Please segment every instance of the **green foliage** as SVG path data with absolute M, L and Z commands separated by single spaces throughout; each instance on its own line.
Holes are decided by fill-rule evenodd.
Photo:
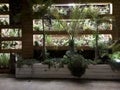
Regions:
M 56 20 L 53 20 L 52 24 L 53 30 L 55 30 L 59 31 L 64 30 L 62 25 Z
M 82 15 L 82 11 L 79 6 L 73 6 L 75 7 L 71 7 L 70 16 L 69 18 L 72 20 L 68 23 L 68 21 L 62 21 L 62 19 L 65 19 L 63 17 L 56 8 L 55 8 L 51 10 L 50 11 L 50 12 L 52 15 L 57 21 L 57 23 L 58 21 L 60 25 L 62 30 L 66 30 L 68 32 L 70 39 L 74 38 L 75 36 L 78 32 L 78 30 L 77 30 L 80 26 L 81 25 L 82 25 L 81 21 L 82 22 L 85 20 L 81 20 L 79 19 L 84 19 L 84 16 Z
M 63 62 L 62 58 L 50 58 L 52 59 L 49 58 L 47 59 L 42 62 L 43 64 L 47 64 L 48 66 L 48 68 L 54 67 L 55 68 L 59 68 L 63 67 L 63 64 L 62 60 Z
M 72 75 L 75 76 L 80 77 L 84 74 L 86 69 L 88 65 L 88 64 L 92 64 L 94 63 L 90 60 L 85 59 L 82 55 L 78 54 L 76 51 L 72 52 L 71 51 L 67 51 L 66 53 L 67 54 L 62 57 L 64 58 L 48 58 L 44 61 L 41 63 L 48 65 L 48 69 L 49 68 L 53 67 L 57 69 L 58 68 L 64 67 L 64 65 L 68 65 L 69 70 L 70 70 Z
M 89 64 L 90 64 L 89 60 L 86 59 L 81 55 L 77 53 L 74 53 L 70 51 L 67 51 L 65 56 L 63 57 L 64 63 L 67 63 L 68 65 L 69 70 L 70 70 L 72 75 L 75 76 L 80 77 L 84 74 L 86 69 L 88 65 Z
M 8 20 L 0 20 L 0 25 L 7 25 L 10 24 L 6 21 Z
M 99 53 L 100 52 L 102 51 L 99 50 L 99 46 L 100 46 L 104 47 L 103 46 L 102 44 L 100 45 L 99 41 L 98 43 L 99 39 L 99 25 L 104 22 L 110 22 L 110 20 L 108 20 L 112 17 L 106 17 L 101 15 L 100 17 L 100 14 L 97 9 L 93 8 L 91 9 L 90 7 L 89 13 L 91 14 L 87 14 L 92 18 L 90 19 L 94 21 L 95 29 L 95 34 L 94 32 L 95 40 L 95 60 L 98 60 L 100 56 Z
M 112 44 L 109 48 L 112 49 L 112 52 L 120 51 L 120 40 L 117 40 L 116 42 Z
M 109 55 L 110 59 L 110 64 L 114 71 L 115 70 L 120 70 L 120 51 L 116 52 L 114 52 L 114 53 Z
M 9 63 L 10 57 L 8 54 L 2 53 L 4 54 L 0 54 L 0 66 L 7 67 L 8 67 Z
M 51 35 L 47 35 L 46 37 L 46 41 L 47 45 L 51 45 L 52 43 L 52 39 Z
M 114 53 L 109 55 L 112 60 L 119 59 L 120 61 L 120 51 L 116 51 L 118 52 L 114 52 Z
M 70 59 L 70 63 L 68 65 L 69 70 L 71 71 L 72 75 L 79 77 L 81 77 L 85 72 L 87 65 L 86 59 L 84 59 L 81 55 L 75 54 L 73 55 L 71 55 L 73 56 L 68 59 Z
M 2 37 L 21 37 L 22 35 L 20 34 L 22 34 L 20 29 L 2 29 L 1 33 Z
M 33 5 L 35 9 L 36 8 L 37 8 L 37 12 L 34 12 L 34 16 L 40 18 L 44 16 L 44 15 L 49 13 L 48 8 L 52 3 L 52 0 L 31 0 L 31 5 Z M 39 3 L 40 6 L 38 6 Z M 37 5 L 34 5 L 35 4 Z
M 21 46 L 19 44 L 19 41 L 2 41 L 2 48 L 5 49 L 14 49 L 12 48 L 16 49 L 14 48 L 19 49 Z M 17 45 L 19 45 L 19 46 L 18 48 Z
M 24 65 L 32 66 L 33 64 L 37 62 L 35 59 L 24 59 L 20 58 L 17 62 L 18 63 L 16 63 L 18 68 L 20 68 Z
M 1 5 L 0 6 L 0 12 L 5 12 L 9 10 L 8 6 L 4 4 L 3 4 Z
M 41 30 L 39 26 L 35 26 L 32 28 L 36 31 L 37 31 Z

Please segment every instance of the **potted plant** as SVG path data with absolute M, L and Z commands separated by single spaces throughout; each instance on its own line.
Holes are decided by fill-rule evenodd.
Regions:
M 58 13 L 60 12 L 56 12 L 58 11 L 54 9 L 52 12 L 53 12 L 52 14 L 55 19 L 56 17 L 56 19 L 60 24 L 62 26 L 63 30 L 66 30 L 68 32 L 69 36 L 69 49 L 66 53 L 66 54 L 63 59 L 69 61 L 67 62 L 68 66 L 68 67 L 72 75 L 75 76 L 80 77 L 84 74 L 88 64 L 88 62 L 82 55 L 78 54 L 75 47 L 76 47 L 75 43 L 75 39 L 77 35 L 80 31 L 77 29 L 81 26 L 82 26 L 83 23 L 85 18 L 86 17 L 83 13 L 84 8 L 80 9 L 80 7 L 78 6 L 75 6 L 71 7 L 70 17 L 68 17 L 72 20 L 70 22 L 66 21 L 63 22 L 62 20 L 61 22 L 62 16 L 59 15 L 62 15 Z
M 71 51 L 67 51 L 65 56 L 63 58 L 63 62 L 65 60 L 68 67 L 68 68 L 73 76 L 80 77 L 84 74 L 88 65 L 89 64 L 87 59 L 86 59 L 81 55 L 77 53 L 72 53 Z

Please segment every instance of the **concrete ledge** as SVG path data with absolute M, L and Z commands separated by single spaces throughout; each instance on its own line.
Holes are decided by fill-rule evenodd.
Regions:
M 24 66 L 20 68 L 16 68 L 16 75 L 15 73 L 16 78 L 78 78 L 73 76 L 72 76 L 68 68 L 67 67 L 66 65 L 64 68 L 51 68 L 49 69 L 47 65 L 44 65 L 40 63 L 36 63 L 38 64 L 35 64 L 31 67 L 29 67 L 25 65 Z M 102 65 L 89 65 L 88 68 L 85 73 L 81 78 L 84 79 L 112 79 L 110 80 L 115 79 L 120 79 L 120 72 L 116 71 L 113 71 L 109 65 L 105 64 L 100 64 Z

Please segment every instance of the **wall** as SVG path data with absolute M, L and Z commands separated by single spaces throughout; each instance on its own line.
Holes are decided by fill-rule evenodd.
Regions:
M 22 43 L 23 47 L 22 48 L 22 52 L 23 58 L 32 58 L 33 56 L 33 40 L 32 42 L 33 38 L 33 34 L 32 36 L 33 31 L 32 26 L 32 19 L 31 6 L 29 4 L 28 0 L 21 0 L 22 6 L 22 15 L 23 13 L 22 18 L 22 32 L 23 30 L 22 35 L 23 35 L 22 38 Z
M 32 58 L 33 56 L 33 40 L 32 42 L 33 38 L 32 33 L 33 33 L 32 26 L 32 14 L 30 10 L 30 8 L 27 1 L 29 0 L 22 0 L 22 11 L 26 13 L 27 14 L 23 16 L 22 19 L 23 36 L 23 51 L 22 49 L 23 57 L 26 58 Z M 113 33 L 114 37 L 114 38 L 112 39 L 117 40 L 120 38 L 120 26 L 119 28 L 120 24 L 120 11 L 119 13 L 120 9 L 120 1 L 118 0 L 80 0 L 83 2 L 87 1 L 90 2 L 104 2 L 102 3 L 107 2 L 112 2 L 113 4 L 113 11 L 114 9 L 113 14 L 115 18 L 115 21 L 113 29 L 114 30 L 117 32 Z M 55 3 L 69 3 L 78 2 L 78 0 L 54 0 Z

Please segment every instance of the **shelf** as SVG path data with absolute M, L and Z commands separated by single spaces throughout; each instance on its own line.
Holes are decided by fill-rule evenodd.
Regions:
M 45 31 L 45 34 L 50 35 L 64 35 L 69 34 L 65 31 Z M 99 34 L 112 34 L 114 32 L 111 30 L 101 30 L 100 29 Z M 86 30 L 84 31 L 80 31 L 79 34 L 92 34 L 96 32 L 91 30 Z M 33 34 L 43 34 L 43 31 L 33 31 Z
M 112 34 L 113 32 L 113 30 L 103 30 L 99 31 L 99 34 Z
M 62 19 L 70 20 L 70 15 L 60 15 L 62 16 L 62 17 L 58 19 L 64 20 Z M 114 16 L 111 14 L 102 14 L 98 16 L 101 17 L 111 17 L 111 20 Z M 38 18 L 40 17 L 36 15 L 38 15 L 37 12 L 34 12 L 32 18 L 35 19 L 40 19 L 42 18 Z M 85 16 L 87 17 L 83 19 L 93 19 L 89 16 Z M 52 20 L 56 20 L 54 16 L 50 16 L 52 17 Z M 74 19 L 75 19 L 75 18 L 74 17 Z
M 9 0 L 0 0 L 0 3 L 9 3 Z
M 101 14 L 97 16 L 102 18 L 103 17 L 108 17 L 112 19 L 113 17 L 113 15 L 111 14 Z M 70 15 L 66 16 L 67 15 L 63 15 L 61 19 L 60 17 L 61 21 L 63 19 L 70 19 Z M 91 16 L 87 16 L 83 19 L 92 19 L 92 17 Z M 51 18 L 54 20 L 56 18 Z M 74 19 L 76 19 L 75 17 Z M 38 18 L 37 17 L 37 19 L 38 19 Z M 77 17 L 77 19 L 78 19 L 78 18 Z M 81 17 L 81 19 L 82 19 L 82 18 Z M 107 21 L 108 21 L 108 20 L 107 19 Z M 105 20 L 105 22 L 106 22 L 106 21 Z
M 99 30 L 99 34 L 112 34 L 114 32 L 111 30 Z M 79 34 L 94 34 L 96 32 L 91 30 L 90 30 L 87 30 L 79 32 Z
M 65 31 L 45 31 L 45 34 L 50 35 L 57 35 L 55 34 L 60 35 L 63 34 L 61 35 L 66 35 L 68 33 Z M 33 31 L 33 34 L 43 34 L 43 31 Z
M 74 3 L 76 4 L 70 3 L 72 4 L 52 4 L 52 6 L 61 6 L 59 7 L 64 6 L 74 6 L 75 5 L 80 6 L 80 5 L 84 6 L 89 5 L 87 6 L 92 5 L 101 5 L 99 6 L 103 5 L 102 6 L 110 4 L 111 3 L 94 3 L 82 4 L 78 4 Z
M 49 50 L 59 50 L 57 51 L 65 50 L 69 50 L 69 47 L 67 46 L 46 46 L 46 49 Z M 78 49 L 76 50 L 92 50 L 94 49 L 88 46 L 81 46 L 76 48 Z M 43 47 L 41 46 L 38 47 L 34 46 L 34 50 L 42 50 Z
M 76 6 L 84 7 L 88 6 L 86 7 L 93 5 L 91 6 L 98 7 L 99 7 L 98 11 L 99 9 L 98 13 L 99 12 L 104 15 L 108 13 L 108 14 L 112 14 L 112 3 L 84 3 L 80 4 L 74 3 L 71 3 L 67 4 L 53 4 L 50 6 L 57 10 L 58 9 L 60 10 L 58 11 L 63 11 L 62 10 L 66 12 L 64 13 L 62 12 L 62 13 L 59 12 L 59 15 L 60 13 L 62 17 L 62 18 L 66 19 L 64 18 L 68 18 L 71 16 L 69 15 L 71 10 L 70 8 Z M 39 10 L 39 6 L 35 8 L 33 8 L 34 15 L 33 14 L 33 18 L 36 18 L 34 16 L 36 16 L 35 14 L 40 12 L 37 12 L 38 8 Z M 105 9 L 107 11 L 105 12 L 106 11 L 101 11 L 101 9 Z M 104 8 L 107 6 L 108 6 L 108 8 Z M 109 11 L 108 9 L 109 7 Z M 101 7 L 102 8 L 100 8 L 100 7 Z M 38 17 L 38 14 L 37 15 Z
M 22 52 L 22 49 L 2 49 L 0 52 L 1 53 L 17 53 Z
M 20 25 L 0 25 L 0 28 L 22 28 L 22 26 Z
M 19 41 L 23 39 L 20 37 L 1 37 L 1 40 L 4 41 Z
M 7 12 L 0 12 L 0 15 L 9 15 L 10 14 L 9 11 L 5 11 Z
M 78 49 L 76 50 L 94 50 L 94 48 L 87 46 L 81 46 L 76 48 Z

